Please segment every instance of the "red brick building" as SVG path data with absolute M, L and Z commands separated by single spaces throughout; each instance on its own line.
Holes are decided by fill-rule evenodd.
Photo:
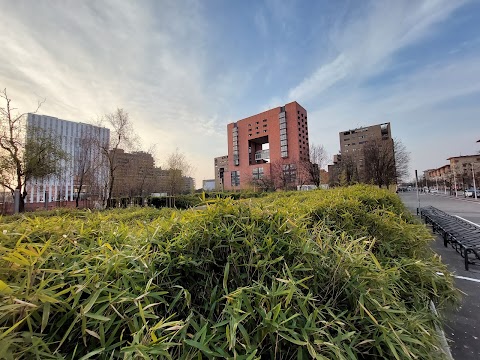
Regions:
M 225 190 L 243 189 L 251 187 L 254 180 L 269 179 L 274 180 L 276 171 L 281 173 L 276 178 L 281 178 L 293 186 L 309 182 L 299 176 L 300 163 L 309 162 L 309 144 L 307 120 L 307 111 L 295 101 L 284 106 L 274 108 L 227 125 L 228 139 L 228 169 L 224 174 L 224 186 Z

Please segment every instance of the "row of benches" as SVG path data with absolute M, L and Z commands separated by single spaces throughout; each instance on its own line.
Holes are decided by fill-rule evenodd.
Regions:
M 454 216 L 448 214 L 434 207 L 430 206 L 420 209 L 420 214 L 425 223 L 431 225 L 434 233 L 437 232 L 444 238 L 444 246 L 447 247 L 449 242 L 453 248 L 464 257 L 465 269 L 469 270 L 469 264 L 474 264 L 469 261 L 469 254 L 474 255 L 474 259 L 480 260 L 480 228 Z

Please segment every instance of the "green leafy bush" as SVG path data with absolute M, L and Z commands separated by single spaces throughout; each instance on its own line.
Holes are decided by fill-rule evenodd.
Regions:
M 0 358 L 78 359 L 155 358 L 187 359 L 200 358 L 258 359 L 262 358 L 375 359 L 438 359 L 442 356 L 434 326 L 440 321 L 429 309 L 430 299 L 441 308 L 456 300 L 452 278 L 438 258 L 429 249 L 430 234 L 405 209 L 395 195 L 372 187 L 356 186 L 351 188 L 305 192 L 277 193 L 256 199 L 218 200 L 204 210 L 130 209 L 93 213 L 80 211 L 50 216 L 28 216 L 12 221 L 2 218 L 0 236 Z

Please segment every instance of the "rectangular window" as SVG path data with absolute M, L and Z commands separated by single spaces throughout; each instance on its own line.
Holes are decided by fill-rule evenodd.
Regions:
M 252 171 L 252 178 L 257 180 L 263 178 L 264 174 L 264 170 L 263 167 L 259 167 L 261 168 L 254 168 Z
M 231 174 L 231 185 L 234 186 L 240 186 L 240 171 L 232 171 Z

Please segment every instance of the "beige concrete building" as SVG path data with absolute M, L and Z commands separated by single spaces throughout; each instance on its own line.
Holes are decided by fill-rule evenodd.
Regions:
M 121 149 L 117 149 L 114 156 L 115 176 L 113 191 L 113 197 L 123 197 L 146 196 L 155 191 L 154 161 L 153 157 L 150 153 L 144 152 L 136 152 L 128 153 Z
M 364 165 L 364 155 L 363 150 L 365 146 L 374 142 L 378 143 L 381 148 L 384 142 L 388 142 L 393 152 L 393 140 L 391 134 L 390 122 L 381 124 L 358 128 L 341 132 L 339 133 L 341 154 L 345 157 L 348 156 L 352 158 L 359 172 L 361 172 Z
M 389 122 L 386 123 L 346 130 L 339 133 L 340 149 L 340 154 L 334 155 L 333 164 L 328 166 L 329 178 L 332 185 L 338 184 L 338 177 L 346 163 L 348 162 L 350 167 L 354 169 L 354 176 L 358 181 L 362 181 L 365 162 L 365 147 L 375 143 L 381 149 L 385 148 L 387 151 L 391 151 L 393 158 L 394 144 L 391 134 L 391 127 Z
M 224 175 L 228 170 L 228 155 L 224 155 L 224 156 L 217 157 L 214 159 L 215 175 L 215 190 L 219 191 L 223 191 L 224 189 Z
M 446 160 L 450 160 L 450 169 L 452 174 L 455 178 L 457 184 L 457 188 L 466 189 L 473 188 L 473 176 L 475 176 L 475 181 L 477 186 L 479 184 L 480 174 L 480 154 L 476 154 L 474 155 L 470 155 L 451 157 Z
M 457 156 L 448 158 L 449 163 L 441 167 L 434 169 L 429 169 L 424 171 L 424 175 L 425 183 L 421 185 L 431 188 L 436 188 L 440 190 L 445 190 L 446 193 L 448 189 L 456 190 L 454 189 L 460 190 L 473 188 L 473 183 L 474 175 L 477 188 L 480 180 L 480 154 L 473 155 Z

